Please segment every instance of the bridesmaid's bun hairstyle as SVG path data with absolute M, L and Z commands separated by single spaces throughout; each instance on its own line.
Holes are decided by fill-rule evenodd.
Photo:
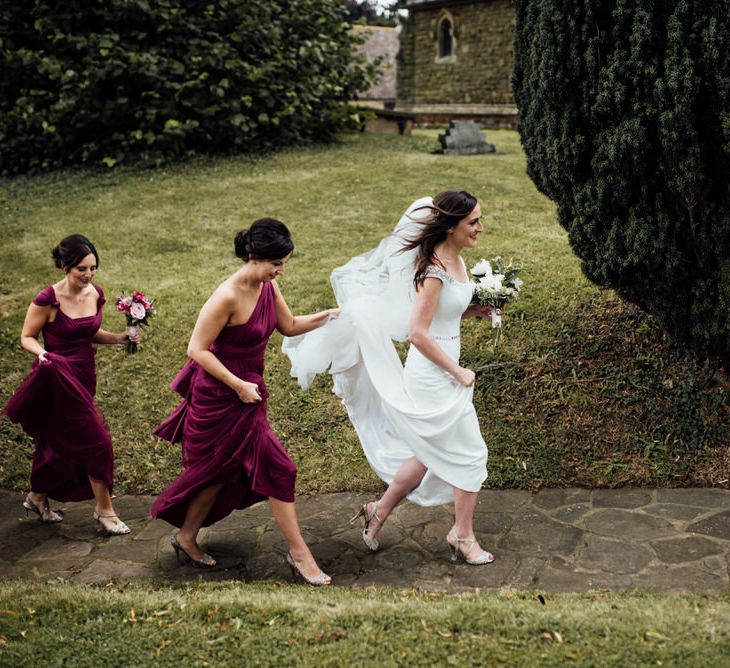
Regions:
M 94 255 L 97 268 L 99 265 L 99 256 L 92 242 L 83 235 L 75 234 L 65 238 L 51 251 L 51 255 L 55 263 L 56 267 L 61 268 L 67 273 L 74 267 L 80 264 L 85 257 L 90 254 Z
M 236 256 L 246 262 L 252 259 L 265 260 L 278 260 L 284 258 L 292 252 L 294 247 L 288 228 L 281 222 L 272 218 L 263 218 L 255 221 L 249 229 L 240 231 L 235 235 L 234 244 Z

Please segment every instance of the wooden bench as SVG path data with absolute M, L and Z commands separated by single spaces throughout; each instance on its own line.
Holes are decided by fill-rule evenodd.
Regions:
M 415 114 L 411 112 L 404 112 L 393 109 L 366 108 L 365 110 L 371 114 L 365 125 L 364 130 L 370 132 L 381 134 L 389 134 L 410 135 L 414 125 Z

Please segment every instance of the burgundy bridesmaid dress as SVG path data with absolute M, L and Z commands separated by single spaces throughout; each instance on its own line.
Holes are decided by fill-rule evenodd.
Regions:
M 10 420 L 20 424 L 35 441 L 31 478 L 31 491 L 47 494 L 58 501 L 78 501 L 95 498 L 87 476 L 101 480 L 112 490 L 114 461 L 111 437 L 103 415 L 94 401 L 96 388 L 95 351 L 92 339 L 101 326 L 104 295 L 100 287 L 94 286 L 98 293 L 97 313 L 91 316 L 72 318 L 62 312 L 53 287 L 49 286 L 33 298 L 33 303 L 42 306 L 55 306 L 57 310 L 54 321 L 46 323 L 42 331 L 48 362 L 35 361 L 31 372 L 20 385 L 3 410 Z
M 225 327 L 209 349 L 237 377 L 257 384 L 263 401 L 251 404 L 243 403 L 233 390 L 214 378 L 195 362 L 189 359 L 170 386 L 184 398 L 177 408 L 156 430 L 155 434 L 173 443 L 182 442 L 183 473 L 155 499 L 151 512 L 153 517 L 163 519 L 177 527 L 182 527 L 190 501 L 205 488 L 221 482 L 223 486 L 202 526 L 208 526 L 225 517 L 235 509 L 242 509 L 269 497 L 293 503 L 296 466 L 271 429 L 267 419 L 267 404 L 268 394 L 263 377 L 265 348 L 276 325 L 275 293 L 272 283 L 266 282 L 250 319 L 244 324 Z

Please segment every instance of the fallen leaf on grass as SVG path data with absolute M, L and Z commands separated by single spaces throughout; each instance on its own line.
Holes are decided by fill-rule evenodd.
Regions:
M 323 634 L 319 634 L 312 638 L 307 641 L 309 645 L 322 642 L 335 642 L 347 637 L 348 633 L 345 631 L 339 631 L 327 635 Z
M 445 638 L 458 638 L 460 635 L 460 631 L 456 630 L 449 632 L 444 632 L 437 629 L 432 629 L 428 627 L 424 619 L 421 619 L 421 623 L 425 631 L 429 633 L 435 633 Z
M 172 643 L 172 641 L 170 640 L 164 640 L 156 649 L 156 656 L 159 657 L 163 649 L 168 645 Z

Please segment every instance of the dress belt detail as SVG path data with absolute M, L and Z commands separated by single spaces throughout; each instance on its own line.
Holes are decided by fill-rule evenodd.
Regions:
M 450 336 L 444 336 L 432 335 L 432 339 L 433 338 L 437 340 L 453 340 L 458 339 L 460 338 L 460 334 L 456 334 L 458 335 Z

